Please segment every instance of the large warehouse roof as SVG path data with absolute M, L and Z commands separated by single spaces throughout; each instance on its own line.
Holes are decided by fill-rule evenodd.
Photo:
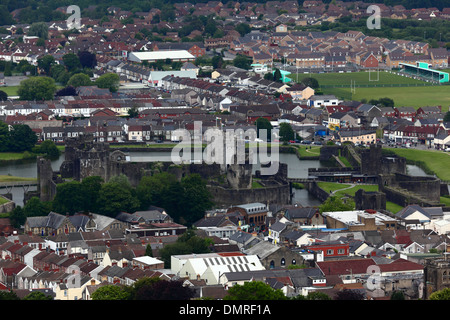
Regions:
M 160 50 L 156 51 L 136 52 L 131 52 L 128 57 L 128 60 L 137 62 L 148 61 L 152 61 L 169 59 L 176 60 L 193 60 L 196 58 L 192 54 L 185 50 Z

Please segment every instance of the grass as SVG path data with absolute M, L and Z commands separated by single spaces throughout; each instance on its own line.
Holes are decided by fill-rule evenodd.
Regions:
M 373 192 L 378 191 L 378 185 L 357 185 L 349 189 L 338 191 L 335 194 L 336 196 L 341 197 L 348 195 L 354 197 L 356 192 L 360 189 L 362 189 L 366 191 L 367 192 Z
M 0 87 L 0 90 L 5 92 L 9 96 L 18 96 L 18 90 L 20 86 L 3 86 L 5 87 Z M 64 86 L 58 85 L 56 85 L 56 90 L 60 90 L 60 89 L 64 88 Z
M 444 204 L 446 207 L 450 207 L 450 197 L 448 196 L 441 196 L 440 198 L 440 202 Z
M 9 96 L 15 96 L 19 95 L 17 93 L 19 86 L 3 86 L 5 87 L 0 87 L 0 90 L 4 92 Z
M 312 77 L 316 79 L 321 86 L 338 85 L 350 85 L 352 80 L 357 85 L 398 85 L 417 84 L 421 84 L 426 83 L 423 81 L 409 78 L 386 72 L 380 71 L 379 74 L 379 81 L 370 81 L 378 78 L 378 74 L 374 72 L 368 73 L 370 72 L 364 72 L 342 73 L 334 73 L 312 74 L 295 74 L 288 76 L 297 81 L 307 77 Z
M 17 153 L 13 152 L 1 152 L 0 155 L 0 160 L 19 160 L 23 159 L 24 153 L 22 152 Z
M 320 150 L 321 146 L 298 146 L 298 154 L 302 157 L 315 157 L 320 156 Z
M 35 181 L 38 179 L 34 178 L 20 177 L 16 176 L 4 175 L 0 175 L 0 182 L 10 182 L 27 181 Z
M 371 192 L 378 191 L 378 185 L 355 185 L 354 187 L 350 188 L 351 184 L 344 184 L 333 182 L 317 182 L 318 186 L 327 192 L 335 192 L 334 195 L 338 197 L 342 197 L 348 195 L 354 197 L 356 192 L 360 189 L 362 189 L 366 191 L 367 192 Z M 345 189 L 348 188 L 350 189 Z M 346 190 L 341 190 L 344 189 Z
M 349 100 L 360 100 L 365 99 L 369 101 L 372 99 L 377 99 L 387 97 L 393 99 L 396 107 L 407 106 L 411 106 L 417 109 L 423 106 L 433 106 L 440 105 L 446 108 L 450 103 L 450 96 L 448 93 L 450 90 L 450 86 L 443 85 L 441 86 L 405 87 L 387 87 L 365 88 L 357 88 L 354 94 L 351 93 L 350 88 L 324 88 L 323 90 L 324 94 L 332 94 L 339 98 Z
M 386 148 L 387 150 L 392 151 L 397 155 L 405 158 L 410 161 L 420 162 L 425 165 L 428 170 L 434 172 L 439 179 L 446 181 L 450 181 L 450 154 L 446 153 L 442 151 L 432 150 L 418 150 L 414 149 L 394 148 Z
M 399 211 L 403 209 L 403 207 L 397 204 L 390 201 L 386 201 L 386 210 L 387 210 L 395 214 L 399 212 Z
M 263 188 L 265 187 L 263 186 L 257 181 L 253 180 L 252 183 L 252 189 L 256 189 Z
M 317 184 L 319 187 L 327 192 L 333 192 L 340 189 L 346 188 L 352 186 L 349 184 L 344 184 L 332 182 L 318 182 Z

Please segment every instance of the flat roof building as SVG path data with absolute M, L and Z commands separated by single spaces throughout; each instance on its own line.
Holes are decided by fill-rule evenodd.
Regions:
M 155 62 L 159 60 L 164 60 L 169 59 L 173 61 L 182 61 L 180 62 L 195 61 L 195 56 L 190 53 L 186 50 L 159 50 L 157 51 L 134 52 L 130 52 L 128 56 L 128 61 L 131 61 L 141 63 L 144 61 L 151 62 Z

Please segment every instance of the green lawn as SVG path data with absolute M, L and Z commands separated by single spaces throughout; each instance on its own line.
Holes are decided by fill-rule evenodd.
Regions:
M 422 161 L 426 165 L 428 169 L 434 172 L 439 179 L 446 181 L 450 181 L 450 153 L 446 153 L 442 151 L 432 150 L 418 150 L 414 149 L 394 148 L 385 148 L 388 150 L 392 151 L 399 156 L 404 157 L 409 160 L 414 161 Z
M 397 204 L 390 201 L 386 201 L 386 210 L 387 210 L 395 214 L 401 210 L 403 209 L 403 207 Z
M 19 95 L 17 93 L 19 86 L 3 86 L 5 87 L 0 87 L 0 90 L 5 92 L 9 96 L 15 96 Z
M 298 154 L 302 157 L 315 157 L 320 156 L 320 150 L 321 146 L 305 146 L 301 145 L 297 147 L 298 151 Z
M 38 179 L 34 178 L 22 177 L 14 176 L 4 175 L 0 175 L 0 182 L 10 182 L 27 181 L 35 181 Z
M 337 190 L 345 188 L 350 187 L 350 184 L 344 184 L 332 182 L 318 182 L 317 185 L 322 189 L 327 192 L 333 191 L 331 192 L 333 192 Z
M 294 80 L 300 80 L 307 77 L 312 77 L 316 79 L 321 86 L 336 85 L 350 85 L 353 80 L 356 85 L 362 85 L 405 84 L 422 84 L 425 82 L 423 81 L 409 78 L 397 75 L 382 71 L 379 72 L 379 76 L 378 81 L 370 81 L 372 80 L 376 80 L 378 76 L 376 72 L 364 72 L 342 73 L 302 74 L 291 74 L 289 77 Z
M 440 105 L 446 107 L 450 105 L 450 86 L 444 85 L 440 86 L 431 86 L 409 87 L 388 87 L 366 88 L 356 88 L 355 93 L 351 93 L 350 88 L 324 88 L 323 90 L 324 94 L 332 94 L 342 99 L 359 101 L 363 99 L 369 100 L 387 97 L 393 99 L 396 107 L 407 106 L 411 106 L 417 109 L 418 108 L 424 106 L 433 106 Z
M 441 196 L 440 198 L 440 202 L 444 204 L 446 205 L 444 206 L 450 207 L 450 197 L 448 196 Z
M 367 192 L 371 192 L 378 191 L 378 185 L 357 185 L 349 189 L 338 191 L 335 194 L 336 196 L 341 197 L 348 195 L 354 197 L 356 192 L 360 189 L 362 189 L 366 191 Z
M 17 153 L 13 152 L 1 152 L 0 155 L 0 160 L 19 160 L 23 159 L 24 152 Z

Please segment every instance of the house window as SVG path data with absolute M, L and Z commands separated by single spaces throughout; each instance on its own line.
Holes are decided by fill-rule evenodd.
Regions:
M 328 249 L 327 251 L 327 255 L 332 255 L 334 252 L 334 250 L 332 249 Z
M 338 249 L 338 254 L 345 254 L 345 249 Z
M 281 266 L 284 267 L 286 263 L 285 258 L 282 258 L 281 261 Z

